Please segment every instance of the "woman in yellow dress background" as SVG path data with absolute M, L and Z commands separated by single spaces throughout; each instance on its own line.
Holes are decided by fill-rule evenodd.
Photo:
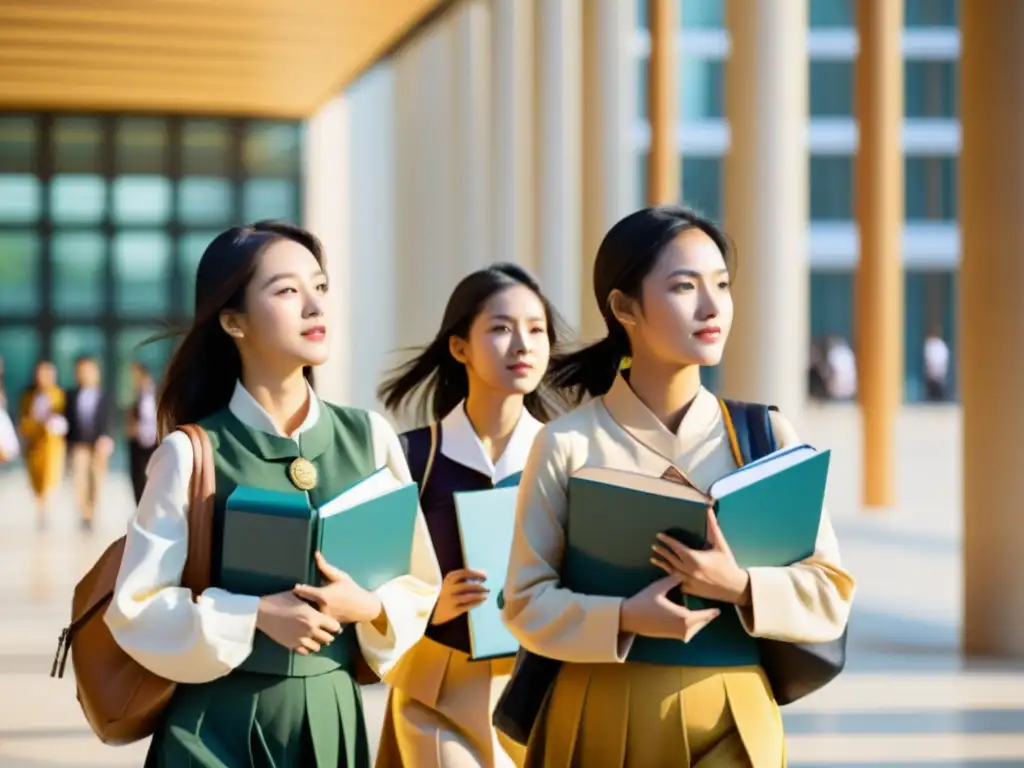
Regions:
M 504 593 L 503 620 L 526 650 L 563 662 L 528 742 L 525 766 L 627 768 L 781 768 L 786 764 L 783 723 L 753 637 L 800 643 L 827 643 L 843 635 L 855 589 L 853 578 L 841 567 L 836 535 L 823 511 L 813 557 L 789 567 L 740 569 L 711 515 L 708 523 L 710 549 L 669 552 L 652 542 L 652 556 L 669 574 L 628 599 L 572 592 L 561 584 L 570 476 L 583 467 L 609 467 L 650 476 L 684 479 L 701 491 L 737 467 L 718 398 L 701 386 L 700 365 L 718 365 L 734 317 L 730 283 L 733 266 L 728 239 L 712 223 L 681 207 L 667 206 L 640 210 L 614 225 L 599 248 L 594 268 L 595 296 L 608 328 L 608 337 L 552 364 L 552 381 L 589 402 L 546 425 L 536 438 L 521 480 L 513 542 Z M 679 641 L 672 663 L 645 663 L 630 656 L 637 636 Z M 688 642 L 714 622 L 716 636 L 734 638 L 745 653 L 735 659 L 715 644 L 699 653 Z M 668 592 L 681 586 L 686 593 L 717 602 L 722 607 L 691 611 L 669 599 Z M 779 447 L 800 443 L 788 419 L 773 411 L 770 424 Z
M 24 445 L 25 462 L 30 484 L 37 504 L 38 526 L 45 526 L 49 495 L 61 482 L 65 464 L 67 423 L 64 416 L 65 406 L 65 394 L 57 385 L 57 374 L 55 366 L 50 361 L 40 361 L 35 368 L 33 386 L 22 396 L 19 425 Z

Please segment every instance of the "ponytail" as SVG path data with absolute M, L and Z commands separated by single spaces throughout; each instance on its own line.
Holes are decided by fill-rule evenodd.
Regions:
M 578 405 L 588 397 L 598 397 L 608 392 L 612 386 L 619 371 L 622 359 L 630 354 L 630 347 L 625 331 L 616 319 L 611 317 L 609 335 L 595 343 L 559 357 L 552 361 L 549 371 L 549 379 L 553 388 L 560 391 L 565 400 L 574 405 Z

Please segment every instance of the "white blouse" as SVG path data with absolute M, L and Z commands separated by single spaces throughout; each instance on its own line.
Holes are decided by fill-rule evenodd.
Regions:
M 140 664 L 161 677 L 183 683 L 203 683 L 222 677 L 238 667 L 252 651 L 260 597 L 209 588 L 196 600 L 179 584 L 187 552 L 187 512 L 193 457 L 190 439 L 177 430 L 162 441 L 148 464 L 146 485 L 136 512 L 129 521 L 125 551 L 112 599 L 104 618 L 119 646 Z M 410 572 L 375 589 L 388 619 L 387 633 L 381 634 L 369 621 L 355 624 L 355 632 L 366 662 L 382 678 L 423 634 L 440 590 L 441 575 L 422 513 L 417 520 Z M 375 465 L 388 467 L 400 481 L 412 481 L 396 432 L 381 415 L 370 412 Z M 228 408 L 248 427 L 284 437 L 258 402 L 238 382 Z M 321 406 L 310 389 L 310 410 L 303 424 L 289 437 L 295 439 L 318 422 Z

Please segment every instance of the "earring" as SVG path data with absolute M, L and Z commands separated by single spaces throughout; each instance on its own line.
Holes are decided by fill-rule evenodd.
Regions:
M 632 364 L 632 357 L 627 355 L 620 358 L 619 367 L 620 371 L 629 369 Z

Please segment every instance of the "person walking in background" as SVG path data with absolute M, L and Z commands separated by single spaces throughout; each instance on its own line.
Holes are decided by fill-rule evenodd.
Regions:
M 129 450 L 129 471 L 136 503 L 140 501 L 146 478 L 146 469 L 150 458 L 156 448 L 158 435 L 156 387 L 151 373 L 143 363 L 136 361 L 131 365 L 132 379 L 135 398 L 127 415 L 126 428 Z
M 108 395 L 101 385 L 101 376 L 98 361 L 88 356 L 81 356 L 76 360 L 75 371 L 77 386 L 68 396 L 67 407 L 68 430 L 67 439 L 70 449 L 71 468 L 76 500 L 83 529 L 91 529 L 100 487 L 105 477 L 109 459 L 114 447 L 111 425 L 111 410 Z
M 64 416 L 65 406 L 65 394 L 56 384 L 57 376 L 55 366 L 50 361 L 40 361 L 35 367 L 33 384 L 22 398 L 19 411 L 19 427 L 25 446 L 26 469 L 37 506 L 37 524 L 40 529 L 45 527 L 47 520 L 47 506 L 50 493 L 59 483 L 63 474 L 66 448 L 65 439 L 68 429 L 68 422 Z
M 933 327 L 925 338 L 923 348 L 923 357 L 926 397 L 930 401 L 942 401 L 946 399 L 947 391 L 947 381 L 950 355 L 948 346 L 943 338 L 941 328 Z
M 836 400 L 850 400 L 856 396 L 858 379 L 856 357 L 854 352 L 846 338 L 837 335 L 830 337 L 826 344 L 826 362 L 828 370 L 828 393 L 830 398 Z
M 20 452 L 20 445 L 15 427 L 7 410 L 8 406 L 4 382 L 4 375 L 3 358 L 0 358 L 0 465 L 7 463 L 17 458 Z

